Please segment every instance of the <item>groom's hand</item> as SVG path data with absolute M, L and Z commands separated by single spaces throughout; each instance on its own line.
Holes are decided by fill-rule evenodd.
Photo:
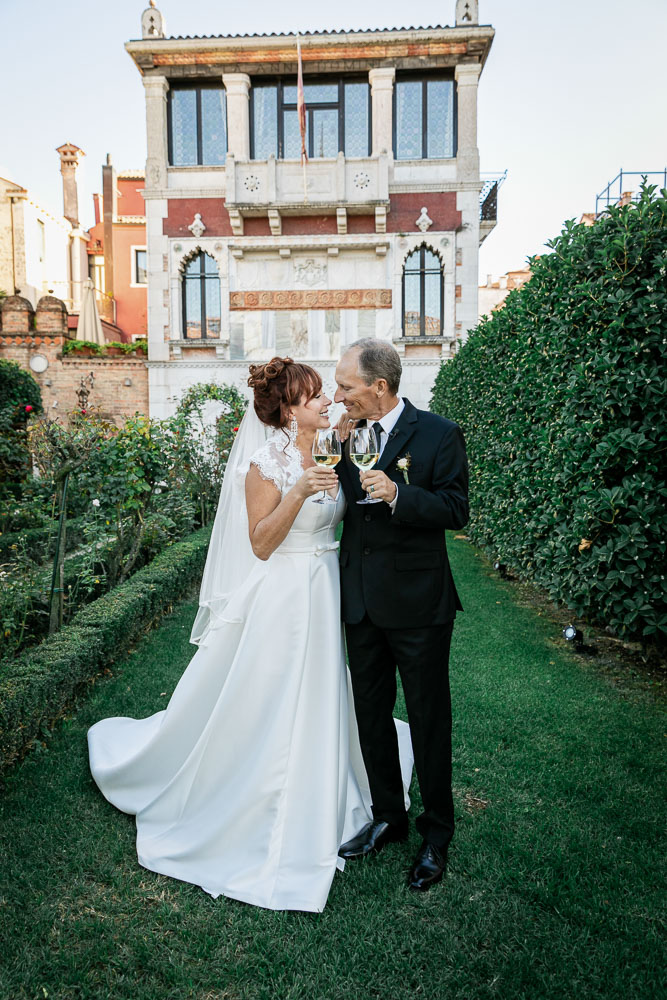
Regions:
M 396 498 L 398 487 L 385 473 L 379 470 L 371 470 L 359 473 L 362 488 L 369 492 L 374 499 L 380 499 L 390 503 Z

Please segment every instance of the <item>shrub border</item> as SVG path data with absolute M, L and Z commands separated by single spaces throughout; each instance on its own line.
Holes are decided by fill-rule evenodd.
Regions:
M 82 688 L 112 663 L 198 581 L 203 570 L 212 526 L 207 526 L 167 548 L 127 581 L 80 610 L 68 625 L 42 643 L 0 666 L 0 773 L 22 758 L 43 729 L 51 725 L 72 705 Z

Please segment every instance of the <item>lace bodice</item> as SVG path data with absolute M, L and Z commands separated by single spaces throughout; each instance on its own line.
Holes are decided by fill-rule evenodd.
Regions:
M 300 451 L 284 431 L 276 431 L 265 443 L 260 449 L 253 454 L 250 463 L 256 466 L 262 478 L 272 482 L 283 495 L 295 485 L 304 472 Z

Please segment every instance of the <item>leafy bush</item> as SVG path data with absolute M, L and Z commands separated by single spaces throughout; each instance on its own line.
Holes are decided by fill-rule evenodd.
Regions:
M 41 475 L 25 481 L 22 498 L 6 505 L 1 515 L 0 553 L 2 585 L 0 596 L 0 656 L 14 655 L 67 623 L 82 605 L 127 579 L 160 551 L 212 517 L 219 493 L 220 483 L 236 428 L 245 408 L 245 399 L 233 388 L 214 384 L 191 386 L 173 418 L 157 422 L 137 414 L 121 427 L 101 419 L 91 409 L 73 412 L 66 425 L 43 416 L 30 429 L 33 459 Z M 46 560 L 57 553 L 55 570 Z M 66 559 L 75 541 L 78 552 Z
M 667 364 L 665 358 L 667 299 L 667 195 L 645 185 L 638 203 L 609 209 L 591 228 L 568 221 L 560 235 L 549 244 L 554 253 L 531 260 L 532 277 L 527 284 L 507 297 L 504 307 L 478 326 L 456 358 L 442 366 L 433 389 L 432 409 L 459 422 L 467 437 L 471 467 L 471 536 L 492 555 L 540 585 L 583 618 L 606 624 L 622 636 L 661 639 L 667 637 L 666 585 L 667 493 L 665 478 Z
M 171 448 L 175 469 L 199 507 L 201 524 L 208 523 L 215 511 L 225 467 L 237 428 L 245 412 L 247 401 L 234 386 L 220 386 L 216 382 L 192 385 L 180 400 L 176 413 L 169 423 L 171 438 Z
M 43 728 L 65 711 L 83 686 L 122 655 L 152 621 L 188 592 L 202 575 L 211 529 L 205 528 L 168 548 L 130 580 L 81 610 L 70 624 L 35 648 L 14 659 L 0 663 L 0 771 L 18 759 Z
M 92 341 L 73 339 L 66 339 L 63 344 L 62 349 L 63 356 L 84 352 L 89 352 L 94 355 L 102 356 L 105 352 L 105 346 Z
M 22 480 L 28 472 L 30 455 L 27 445 L 26 428 L 30 416 L 42 411 L 41 391 L 35 379 L 16 362 L 0 359 L 0 486 Z
M 110 341 L 100 344 L 91 341 L 72 339 L 68 339 L 63 343 L 62 350 L 63 356 L 84 352 L 89 352 L 96 356 L 102 357 L 106 356 L 109 348 L 116 348 L 126 355 L 133 355 L 139 352 L 147 353 L 147 339 L 141 338 L 129 343 L 114 341 Z

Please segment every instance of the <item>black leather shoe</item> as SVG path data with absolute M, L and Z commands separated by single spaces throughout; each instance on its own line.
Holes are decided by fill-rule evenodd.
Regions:
M 338 852 L 339 856 L 345 859 L 364 857 L 377 852 L 388 843 L 407 840 L 407 831 L 383 821 L 375 820 L 363 827 L 359 834 L 341 846 Z
M 441 880 L 445 871 L 447 862 L 447 849 L 442 849 L 424 841 L 416 857 L 409 875 L 408 886 L 413 891 L 427 891 L 433 885 Z

